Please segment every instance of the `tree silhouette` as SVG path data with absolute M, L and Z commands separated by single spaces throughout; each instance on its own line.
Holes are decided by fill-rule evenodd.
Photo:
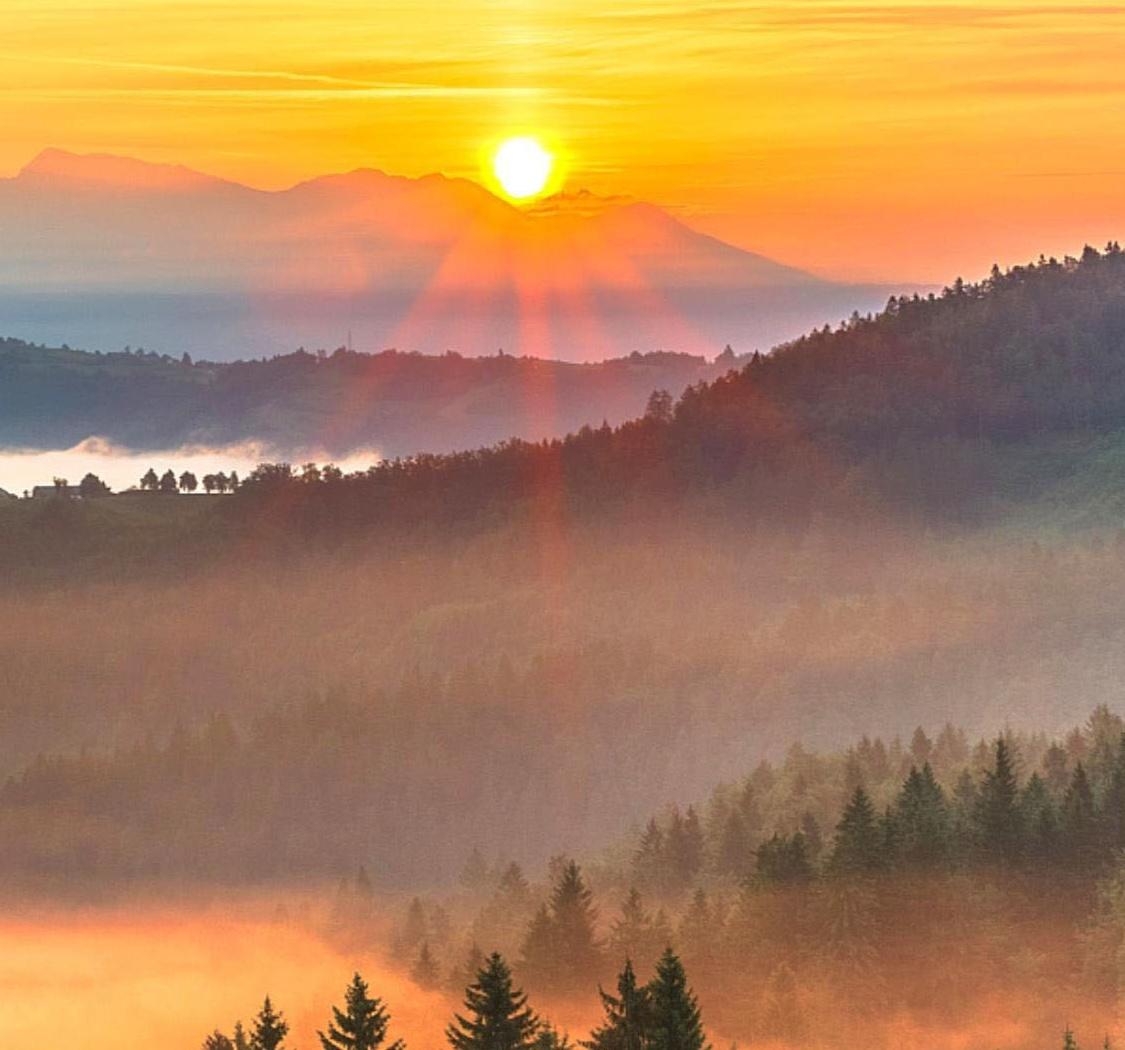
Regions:
M 317 1033 L 323 1050 L 375 1050 L 384 1045 L 390 1016 L 381 1000 L 368 994 L 368 986 L 357 971 L 345 992 L 345 1005 L 343 1010 L 332 1007 L 333 1020 L 329 1025 L 327 1033 L 321 1031 Z M 387 1045 L 387 1050 L 404 1050 L 405 1044 L 399 1039 Z
M 447 1038 L 453 1050 L 532 1050 L 542 1023 L 527 1005 L 527 996 L 514 987 L 510 970 L 499 953 L 494 952 L 478 972 L 476 979 L 465 991 L 464 1014 L 456 1014 L 453 1022 L 446 1029 Z
M 688 986 L 685 971 L 677 955 L 669 948 L 664 953 L 657 965 L 655 976 L 647 987 L 651 1024 L 649 1046 L 656 1050 L 705 1050 L 708 1046 L 704 1034 L 700 1010 L 695 996 Z
M 647 1050 L 650 1042 L 652 1022 L 648 990 L 642 986 L 638 986 L 631 961 L 627 958 L 617 981 L 617 995 L 613 996 L 601 989 L 599 991 L 605 1015 L 605 1019 L 582 1045 L 590 1050 Z
M 289 1031 L 289 1026 L 280 1012 L 275 1011 L 269 996 L 266 996 L 262 1008 L 252 1024 L 249 1041 L 251 1050 L 280 1050 Z

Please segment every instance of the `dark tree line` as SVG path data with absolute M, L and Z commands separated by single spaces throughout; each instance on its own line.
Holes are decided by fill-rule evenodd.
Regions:
M 701 1013 L 679 958 L 669 949 L 664 952 L 648 985 L 638 986 L 631 962 L 627 960 L 618 981 L 618 998 L 601 991 L 605 1020 L 582 1045 L 590 1050 L 709 1050 L 704 1033 Z M 479 963 L 464 991 L 464 1004 L 447 1026 L 446 1035 L 451 1050 L 571 1050 L 570 1040 L 530 1007 L 527 994 L 515 986 L 510 968 L 500 954 L 495 952 Z M 343 1007 L 332 1007 L 330 1023 L 317 1033 L 322 1050 L 406 1050 L 403 1040 L 388 1041 L 390 1015 L 382 999 L 372 996 L 365 981 L 357 972 L 346 990 Z M 247 1032 L 239 1021 L 230 1037 L 218 1030 L 205 1038 L 202 1050 L 285 1050 L 290 1026 L 268 997 Z M 590 973 L 578 974 L 581 983 L 589 984 Z

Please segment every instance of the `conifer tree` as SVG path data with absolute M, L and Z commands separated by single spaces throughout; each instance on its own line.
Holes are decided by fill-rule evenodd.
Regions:
M 749 873 L 753 865 L 753 853 L 750 839 L 745 822 L 740 812 L 732 808 L 723 825 L 715 858 L 715 868 L 719 873 L 732 875 L 739 879 L 745 878 Z
M 683 966 L 674 952 L 669 948 L 664 953 L 657 965 L 655 976 L 647 987 L 650 1023 L 650 1035 L 649 1046 L 654 1050 L 709 1050 L 703 1030 L 700 1010 L 695 996 L 688 986 Z
M 724 935 L 724 916 L 722 908 L 710 899 L 701 887 L 696 890 L 691 903 L 682 918 L 679 929 L 678 945 L 681 949 L 684 957 L 697 971 L 702 968 L 705 976 L 714 974 L 718 958 L 718 950 Z
M 617 995 L 613 996 L 599 988 L 605 1016 L 603 1023 L 592 1032 L 589 1039 L 581 1044 L 589 1050 L 648 1050 L 650 1039 L 650 1014 L 648 989 L 638 985 L 631 961 L 627 958 L 617 981 Z
M 465 1014 L 455 1014 L 454 1022 L 447 1027 L 446 1034 L 452 1050 L 533 1050 L 542 1024 L 527 1004 L 527 996 L 513 986 L 510 969 L 499 954 L 494 952 L 478 972 L 475 981 L 465 991 Z
M 290 1027 L 281 1013 L 275 1010 L 269 996 L 265 997 L 262 1008 L 252 1024 L 249 1042 L 251 1050 L 280 1050 Z
M 236 1021 L 232 1035 L 232 1039 L 234 1050 L 252 1050 L 250 1039 L 246 1033 L 241 1021 Z
M 666 877 L 671 886 L 681 889 L 690 884 L 702 867 L 704 848 L 703 834 L 698 816 L 693 807 L 689 807 L 685 816 L 674 810 L 666 841 Z
M 375 1050 L 384 1045 L 390 1016 L 381 1000 L 368 994 L 368 987 L 357 971 L 345 993 L 345 1006 L 343 1010 L 332 1007 L 333 1021 L 329 1025 L 327 1034 L 321 1031 L 317 1033 L 323 1050 Z M 387 1050 L 405 1050 L 405 1044 L 399 1039 L 387 1046 Z
M 837 826 L 830 866 L 836 872 L 871 872 L 883 867 L 885 857 L 884 850 L 885 834 L 881 828 L 871 801 L 862 786 L 857 786 Z
M 663 888 L 667 880 L 665 846 L 665 836 L 654 818 L 650 820 L 642 835 L 633 860 L 634 875 L 638 886 L 650 890 Z
M 234 1050 L 234 1045 L 230 1038 L 220 1031 L 216 1029 L 204 1039 L 201 1050 Z
M 659 943 L 654 917 L 645 909 L 641 895 L 634 886 L 629 892 L 622 904 L 620 917 L 612 921 L 609 943 L 609 950 L 615 958 L 625 957 L 646 960 L 652 965 L 668 942 Z
M 433 989 L 438 987 L 440 983 L 440 972 L 437 964 L 430 949 L 428 941 L 424 941 L 411 971 L 411 979 L 420 987 L 426 989 Z
M 1083 763 L 1078 761 L 1063 803 L 1063 826 L 1070 857 L 1082 867 L 1090 862 L 1098 850 L 1098 828 L 1093 795 Z
M 551 1022 L 543 1021 L 540 1026 L 534 1042 L 534 1050 L 575 1050 L 566 1032 L 560 1032 Z
M 1102 827 L 1102 832 L 1109 847 L 1119 849 L 1125 846 L 1125 732 L 1120 736 L 1112 768 L 1109 775 L 1103 799 L 1100 820 Z
M 1021 821 L 1025 838 L 1025 852 L 1031 859 L 1044 859 L 1056 856 L 1056 841 L 1058 820 L 1054 803 L 1044 780 L 1038 773 L 1033 773 L 1020 796 Z
M 593 906 L 592 895 L 575 861 L 566 861 L 561 867 L 549 900 L 533 917 L 523 948 L 523 967 L 530 980 L 538 986 L 561 992 L 577 991 L 599 969 L 600 950 L 596 937 L 596 911 Z
M 944 794 L 927 761 L 922 768 L 912 767 L 896 801 L 893 812 L 896 835 L 896 854 L 905 864 L 921 866 L 932 866 L 945 860 L 949 849 L 949 814 Z
M 422 901 L 417 896 L 410 901 L 403 924 L 396 939 L 397 951 L 404 964 L 413 953 L 427 937 L 429 926 Z
M 804 835 L 799 831 L 790 836 L 777 833 L 760 845 L 756 852 L 756 868 L 754 877 L 747 881 L 748 886 L 754 882 L 780 884 L 805 881 L 812 876 L 813 870 L 808 858 Z
M 999 737 L 995 743 L 993 768 L 987 771 L 982 781 L 976 805 L 976 823 L 982 849 L 990 857 L 1010 863 L 1018 858 L 1022 845 L 1022 824 L 1018 803 L 1019 789 L 1009 748 L 1003 737 Z
M 459 994 L 475 980 L 476 975 L 485 963 L 485 957 L 477 942 L 473 941 L 469 946 L 464 962 L 451 971 L 448 982 L 450 990 Z

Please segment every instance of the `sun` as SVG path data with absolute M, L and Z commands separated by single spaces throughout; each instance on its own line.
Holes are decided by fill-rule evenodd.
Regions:
M 505 194 L 515 200 L 523 200 L 540 194 L 546 186 L 554 165 L 554 156 L 532 136 L 521 136 L 508 139 L 500 144 L 492 159 L 493 172 Z

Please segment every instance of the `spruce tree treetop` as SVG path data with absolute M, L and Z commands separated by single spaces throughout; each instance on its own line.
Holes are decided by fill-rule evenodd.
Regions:
M 695 996 L 688 986 L 685 971 L 677 955 L 669 948 L 665 952 L 657 965 L 655 976 L 647 987 L 650 1016 L 649 1028 L 650 1036 L 648 1045 L 654 1050 L 710 1050 L 703 1029 L 700 1009 Z
M 982 848 L 993 857 L 1011 862 L 1019 856 L 1022 846 L 1022 822 L 1019 807 L 1019 790 L 1010 749 L 1004 737 L 998 737 L 994 750 L 994 768 L 985 773 L 976 802 L 975 815 Z
M 649 1044 L 651 1025 L 648 990 L 638 986 L 631 961 L 627 959 L 617 980 L 617 997 L 599 989 L 605 1013 L 605 1021 L 591 1033 L 591 1038 L 581 1044 L 589 1050 L 646 1050 Z
M 289 1026 L 282 1014 L 274 1009 L 268 994 L 264 1000 L 263 1006 L 252 1025 L 249 1043 L 251 1050 L 280 1050 L 289 1031 Z
M 838 871 L 865 872 L 876 870 L 881 867 L 885 858 L 883 849 L 884 837 L 870 799 L 862 786 L 857 786 L 838 824 L 830 867 Z
M 499 953 L 493 952 L 479 971 L 475 981 L 465 991 L 465 1014 L 455 1014 L 454 1022 L 445 1029 L 452 1050 L 533 1050 L 542 1024 L 528 1005 L 526 995 L 513 987 L 511 971 Z
M 333 1019 L 326 1033 L 317 1031 L 323 1050 L 376 1050 L 383 1045 L 387 1032 L 389 1016 L 381 1000 L 368 994 L 368 986 L 357 971 L 345 992 L 345 1008 L 332 1007 Z M 405 1045 L 400 1039 L 388 1045 L 387 1050 L 405 1050 Z

